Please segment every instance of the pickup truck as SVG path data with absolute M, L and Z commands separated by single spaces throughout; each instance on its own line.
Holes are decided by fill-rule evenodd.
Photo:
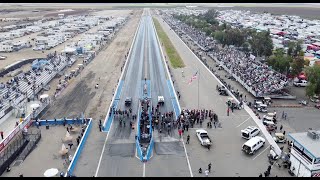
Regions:
M 298 87 L 306 87 L 308 83 L 306 80 L 300 80 L 302 81 L 294 82 L 293 84 Z
M 198 138 L 202 146 L 210 146 L 212 143 L 210 137 L 208 135 L 207 131 L 206 131 L 202 129 L 198 129 L 200 130 L 196 130 L 196 135 Z

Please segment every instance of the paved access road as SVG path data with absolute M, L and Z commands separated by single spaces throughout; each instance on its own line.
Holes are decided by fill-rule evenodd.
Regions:
M 269 152 L 269 145 L 268 141 L 254 156 L 248 156 L 241 151 L 241 146 L 246 140 L 241 137 L 240 130 L 250 126 L 257 126 L 247 112 L 243 110 L 236 110 L 228 116 L 226 102 L 228 97 L 219 95 L 216 90 L 217 81 L 212 75 L 200 62 L 196 57 L 163 20 L 161 17 L 156 17 L 167 34 L 186 65 L 184 69 L 171 69 L 175 81 L 176 88 L 180 91 L 181 97 L 180 102 L 181 108 L 198 109 L 197 103 L 198 99 L 197 92 L 200 92 L 199 108 L 212 109 L 217 113 L 222 124 L 222 128 L 207 129 L 206 124 L 208 120 L 205 121 L 202 128 L 206 129 L 213 140 L 213 146 L 210 151 L 201 146 L 195 134 L 195 130 L 201 128 L 198 124 L 183 135 L 191 134 L 190 143 L 186 146 L 192 170 L 194 176 L 204 176 L 204 174 L 199 174 L 197 170 L 201 167 L 204 171 L 211 161 L 213 171 L 208 175 L 214 177 L 221 176 L 230 177 L 239 176 L 250 176 L 257 177 L 259 173 L 263 173 L 268 168 L 267 155 Z M 276 168 L 278 167 L 272 167 L 271 176 L 285 176 L 289 174 Z M 200 78 L 188 85 L 188 81 L 196 71 L 200 71 Z M 181 70 L 183 70 L 185 77 L 182 77 Z

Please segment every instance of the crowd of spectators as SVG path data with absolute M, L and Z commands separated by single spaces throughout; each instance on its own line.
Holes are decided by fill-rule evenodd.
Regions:
M 268 95 L 277 93 L 281 90 L 288 85 L 288 80 L 285 75 L 279 73 L 271 69 L 268 65 L 264 64 L 235 47 L 231 46 L 226 46 L 225 48 L 221 48 L 218 43 L 212 37 L 208 37 L 205 33 L 178 20 L 171 17 L 165 17 L 164 19 L 169 25 L 180 37 L 185 36 L 190 40 L 197 44 L 200 50 L 195 52 L 197 55 L 201 54 L 200 49 L 204 53 L 216 61 L 235 77 L 247 90 L 257 97 L 262 97 Z M 189 44 L 188 42 L 185 43 Z

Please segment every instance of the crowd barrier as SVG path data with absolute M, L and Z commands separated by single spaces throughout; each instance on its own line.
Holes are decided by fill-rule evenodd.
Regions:
M 92 127 L 92 119 L 90 118 L 84 133 L 82 138 L 78 146 L 71 162 L 69 166 L 66 175 L 65 173 L 65 177 L 67 177 L 73 175 L 74 167 L 75 169 L 78 160 L 83 149 L 89 134 Z

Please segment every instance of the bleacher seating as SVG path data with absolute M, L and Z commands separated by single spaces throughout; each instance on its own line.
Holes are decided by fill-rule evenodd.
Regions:
M 35 86 L 36 84 L 35 93 L 36 94 L 55 77 L 55 75 L 64 69 L 68 65 L 67 58 L 64 56 L 58 55 L 57 57 L 49 59 L 49 64 L 45 65 L 41 71 L 37 74 L 41 75 L 36 75 L 37 73 L 33 70 L 28 71 L 28 73 L 21 73 L 15 77 L 18 81 L 18 83 L 8 83 L 0 91 L 0 101 L 2 108 L 0 105 L 0 112 L 4 111 L 11 106 L 15 106 L 17 105 L 26 98 L 30 98 L 34 94 L 32 89 L 34 80 L 35 77 Z M 70 63 L 72 64 L 75 62 L 76 58 L 70 58 Z M 8 93 L 9 97 L 5 98 Z M 16 90 L 11 90 L 16 87 Z M 27 93 L 26 96 L 23 94 Z M 11 103 L 9 102 L 11 99 Z M 27 83 L 30 82 L 30 84 Z

